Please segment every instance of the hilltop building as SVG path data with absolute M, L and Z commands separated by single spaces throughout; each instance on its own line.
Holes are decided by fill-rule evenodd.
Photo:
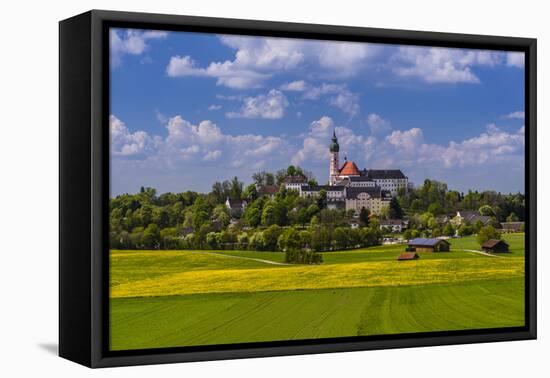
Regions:
M 397 195 L 400 189 L 408 190 L 409 186 L 409 180 L 400 169 L 388 170 L 360 170 L 355 162 L 344 159 L 344 164 L 340 167 L 339 153 L 340 149 L 337 137 L 334 131 L 329 148 L 330 155 L 329 162 L 329 185 L 311 186 L 301 177 L 287 177 L 283 184 L 288 189 L 297 190 L 301 196 L 317 196 L 322 189 L 327 193 L 327 208 L 340 208 L 348 210 L 354 210 L 358 213 L 362 208 L 366 208 L 373 214 L 379 215 L 389 204 L 391 198 Z
M 358 214 L 362 208 L 368 209 L 373 214 L 380 215 L 384 208 L 389 206 L 391 196 L 390 192 L 383 190 L 379 187 L 346 187 L 346 195 L 345 206 L 346 210 L 355 210 Z
M 390 192 L 392 196 L 396 196 L 400 189 L 407 190 L 409 187 L 408 177 L 404 175 L 402 171 L 398 169 L 387 170 L 367 169 L 360 170 L 353 161 L 349 161 L 345 157 L 345 161 L 341 168 L 339 165 L 339 147 L 338 140 L 334 131 L 332 139 L 329 148 L 330 153 L 329 168 L 329 185 L 343 185 L 351 187 L 377 187 Z
M 234 199 L 227 197 L 225 204 L 229 211 L 231 217 L 234 218 L 240 218 L 246 209 L 247 203 L 245 200 L 238 199 Z

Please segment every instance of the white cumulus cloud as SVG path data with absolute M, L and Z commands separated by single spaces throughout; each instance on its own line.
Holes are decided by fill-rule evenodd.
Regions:
M 460 170 L 461 174 L 471 175 L 481 169 L 488 171 L 494 170 L 508 175 L 510 169 L 521 169 L 524 163 L 524 126 L 514 132 L 506 132 L 493 124 L 487 125 L 486 131 L 475 137 L 459 141 L 451 141 L 447 144 L 427 143 L 423 130 L 417 127 L 403 130 L 395 130 L 385 137 L 364 136 L 349 128 L 336 125 L 330 117 L 323 117 L 311 123 L 307 134 L 303 135 L 302 143 L 292 159 L 292 164 L 309 164 L 325 175 L 324 166 L 328 164 L 330 139 L 334 129 L 338 138 L 341 161 L 346 155 L 349 160 L 355 161 L 359 168 L 390 169 L 401 169 L 412 177 L 436 177 L 440 174 L 449 175 L 450 170 Z
M 146 31 L 146 32 L 130 29 L 123 30 L 111 29 L 110 34 L 110 55 L 111 65 L 116 67 L 122 63 L 122 57 L 127 54 L 130 55 L 141 55 L 149 48 L 148 41 L 151 40 L 155 40 L 167 38 L 168 33 L 164 31 Z
M 323 83 L 318 86 L 311 86 L 306 89 L 302 97 L 307 100 L 317 100 L 323 96 L 328 96 L 328 101 L 329 105 L 333 106 L 352 117 L 356 115 L 360 112 L 359 95 L 350 91 L 345 84 L 331 84 Z
M 208 161 L 210 161 L 218 159 L 222 154 L 221 150 L 215 150 L 213 151 L 209 151 L 204 155 L 203 160 Z
M 235 64 L 229 61 L 221 62 L 213 62 L 208 67 L 204 68 L 199 67 L 197 63 L 189 56 L 172 56 L 166 69 L 168 76 L 173 77 L 198 76 L 199 77 L 211 77 L 217 79 L 217 85 L 221 85 L 236 89 L 255 88 L 260 87 L 263 81 L 270 77 L 270 75 L 257 72 L 247 69 L 236 67 Z
M 524 111 L 515 111 L 508 114 L 502 116 L 501 118 L 506 119 L 523 119 L 525 118 L 525 114 Z
M 207 163 L 217 161 L 220 166 L 233 167 L 241 167 L 246 166 L 248 170 L 259 165 L 261 161 L 288 161 L 289 145 L 287 141 L 281 137 L 250 134 L 236 135 L 225 134 L 216 124 L 209 120 L 204 120 L 195 125 L 182 117 L 178 115 L 168 119 L 165 125 L 166 135 L 150 137 L 145 131 L 130 132 L 127 126 L 115 116 L 111 116 L 111 149 L 113 156 L 117 161 L 131 159 L 140 164 L 143 169 L 151 169 L 164 171 L 181 169 L 192 160 L 201 160 Z
M 238 112 L 227 112 L 226 115 L 229 118 L 251 118 L 274 119 L 279 119 L 283 117 L 285 113 L 285 109 L 289 104 L 287 99 L 281 91 L 273 89 L 266 94 L 262 94 L 255 97 L 248 97 L 244 99 L 241 108 Z
M 379 115 L 375 113 L 370 113 L 367 117 L 366 122 L 370 129 L 372 135 L 376 135 L 385 133 L 391 130 L 391 123 L 387 120 L 383 118 Z
M 311 164 L 328 162 L 329 154 L 329 144 L 334 130 L 337 135 L 341 154 L 352 156 L 363 155 L 364 148 L 370 143 L 370 139 L 354 133 L 351 129 L 336 125 L 331 117 L 324 116 L 317 120 L 312 122 L 309 126 L 308 132 L 304 137 L 302 144 L 299 149 L 292 158 L 292 163 L 298 165 L 305 162 Z
M 307 87 L 306 81 L 302 80 L 297 80 L 299 81 L 294 81 L 282 84 L 280 88 L 280 89 L 284 91 L 293 91 L 298 92 L 305 91 Z
M 480 83 L 480 79 L 473 71 L 473 67 L 478 66 L 495 66 L 503 63 L 504 57 L 503 53 L 487 51 L 469 50 L 452 48 L 420 47 L 400 47 L 390 60 L 393 72 L 402 77 L 413 77 L 430 84 L 443 83 L 451 84 L 454 83 Z
M 346 77 L 354 75 L 363 67 L 363 63 L 375 56 L 380 49 L 377 45 L 362 43 L 348 42 L 316 41 L 295 39 L 221 35 L 220 42 L 235 50 L 234 58 L 223 61 L 212 61 L 205 67 L 201 67 L 189 56 L 176 55 L 171 58 L 166 70 L 167 74 L 172 77 L 183 76 L 200 76 L 216 78 L 218 85 L 239 89 L 256 88 L 262 86 L 264 82 L 274 75 L 311 66 L 335 77 Z M 299 90 L 301 84 L 297 82 L 286 90 Z
M 116 156 L 134 156 L 146 153 L 150 149 L 153 147 L 154 141 L 146 132 L 142 131 L 130 132 L 126 125 L 114 115 L 110 115 L 109 122 L 111 155 Z

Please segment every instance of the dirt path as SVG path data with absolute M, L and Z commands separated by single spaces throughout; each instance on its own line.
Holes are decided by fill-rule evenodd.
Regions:
M 228 257 L 240 259 L 250 260 L 263 263 L 274 265 L 287 266 L 292 264 L 290 264 L 277 262 L 269 260 L 253 258 L 241 256 L 237 256 L 228 254 L 217 253 L 213 252 L 197 252 L 195 253 L 200 253 L 214 255 Z
M 468 249 L 463 249 L 464 251 L 476 253 L 488 256 L 500 258 L 504 258 L 504 256 L 502 256 L 496 255 L 481 251 Z

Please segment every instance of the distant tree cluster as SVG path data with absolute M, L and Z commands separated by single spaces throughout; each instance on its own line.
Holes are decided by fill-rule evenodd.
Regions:
M 380 244 L 381 235 L 379 231 L 373 228 L 353 229 L 349 227 L 334 227 L 326 225 L 317 225 L 306 228 L 292 226 L 282 227 L 277 225 L 251 230 L 212 232 L 207 235 L 206 248 L 211 249 L 234 249 L 262 251 L 298 251 L 302 250 L 325 251 L 365 247 Z M 187 248 L 193 248 L 192 244 L 183 246 Z
M 273 173 L 262 171 L 252 175 L 254 183 L 247 186 L 236 177 L 230 180 L 214 183 L 210 192 L 203 194 L 192 192 L 157 194 L 155 189 L 142 187 L 139 193 L 120 195 L 110 200 L 110 244 L 112 249 L 238 249 L 287 252 L 287 258 L 298 262 L 313 263 L 307 251 L 314 252 L 363 247 L 379 244 L 383 235 L 379 225 L 379 218 L 408 219 L 408 227 L 402 236 L 407 239 L 423 236 L 430 237 L 478 234 L 485 225 L 481 222 L 456 224 L 444 219 L 458 210 L 477 210 L 483 215 L 490 217 L 489 225 L 495 229 L 499 228 L 499 222 L 523 220 L 525 212 L 525 197 L 521 194 L 502 194 L 490 191 L 461 193 L 447 189 L 447 184 L 427 179 L 423 185 L 393 198 L 382 214 L 374 216 L 366 209 L 361 209 L 359 214 L 341 209 L 328 209 L 326 193 L 322 189 L 316 197 L 300 197 L 296 191 L 286 190 L 282 184 L 287 176 L 302 177 L 312 184 L 316 183 L 313 176 L 299 167 L 290 166 L 286 169 Z M 225 204 L 227 198 L 246 202 L 245 210 L 236 215 Z M 274 196 L 261 195 L 259 189 L 271 185 L 279 186 L 278 192 Z M 360 227 L 356 229 L 349 227 L 352 217 Z
M 258 195 L 258 188 L 265 185 L 276 185 L 289 176 L 301 176 L 313 183 L 313 176 L 298 167 L 291 166 L 276 173 L 260 172 L 253 175 L 255 183 L 245 187 L 238 178 L 214 183 L 211 192 L 204 194 L 193 192 L 157 194 L 153 188 L 141 188 L 140 193 L 120 195 L 110 201 L 110 240 L 112 249 L 244 249 L 264 251 L 296 251 L 297 260 L 308 259 L 299 251 L 326 251 L 379 244 L 381 236 L 376 224 L 369 228 L 369 212 L 363 212 L 360 218 L 363 229 L 351 230 L 349 221 L 353 214 L 344 210 L 328 209 L 326 205 L 326 193 L 317 197 L 300 197 L 296 191 L 281 189 L 272 197 Z M 232 216 L 225 202 L 228 198 L 247 201 L 244 212 L 237 217 Z
M 469 210 L 478 211 L 482 215 L 490 218 L 488 224 L 495 229 L 500 228 L 500 222 L 524 221 L 525 212 L 525 196 L 519 193 L 515 194 L 503 194 L 492 191 L 486 191 L 482 192 L 470 191 L 466 194 L 448 189 L 446 184 L 438 181 L 426 179 L 420 187 L 407 191 L 400 191 L 396 199 L 402 211 L 403 216 L 409 219 L 408 229 L 403 236 L 407 239 L 418 237 L 465 236 L 479 233 L 484 224 L 479 220 L 472 223 L 464 223 L 458 224 L 448 220 L 458 211 Z M 389 205 L 393 216 L 399 213 L 392 209 L 396 205 Z
M 420 187 L 407 191 L 400 191 L 397 198 L 398 201 L 407 214 L 420 214 L 428 212 L 435 216 L 454 213 L 460 210 L 478 210 L 483 215 L 494 216 L 498 222 L 505 222 L 511 219 L 523 221 L 525 214 L 525 196 L 519 193 L 513 194 L 504 194 L 493 191 L 469 191 L 465 194 L 460 192 L 448 189 L 445 183 L 433 180 L 426 179 Z

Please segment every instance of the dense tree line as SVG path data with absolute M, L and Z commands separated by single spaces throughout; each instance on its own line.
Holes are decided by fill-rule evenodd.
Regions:
M 522 193 L 510 194 L 504 194 L 493 191 L 469 191 L 465 194 L 454 190 L 449 190 L 446 183 L 433 180 L 426 179 L 422 185 L 409 191 L 400 191 L 397 197 L 398 202 L 407 214 L 415 214 L 430 213 L 435 216 L 455 213 L 460 210 L 478 210 L 484 215 L 494 216 L 498 222 L 515 221 L 523 221 L 525 216 L 525 197 Z
M 383 233 L 389 233 L 389 229 L 380 231 L 378 219 L 370 215 L 368 210 L 362 209 L 358 215 L 351 211 L 328 209 L 324 190 L 317 197 L 300 197 L 296 191 L 281 189 L 272 197 L 259 195 L 258 188 L 264 185 L 279 185 L 287 176 L 300 176 L 314 184 L 314 177 L 299 167 L 291 166 L 274 174 L 269 172 L 259 172 L 253 175 L 254 183 L 247 186 L 236 177 L 230 180 L 214 183 L 210 192 L 202 194 L 191 191 L 157 195 L 155 188 L 141 188 L 140 193 L 120 195 L 110 200 L 110 246 L 115 249 L 244 249 L 264 251 L 295 251 L 289 253 L 295 260 L 308 260 L 309 256 L 299 251 L 325 251 L 360 247 L 379 244 Z M 409 226 L 403 237 L 407 239 L 422 236 L 430 237 L 458 235 L 462 236 L 478 233 L 484 224 L 456 224 L 441 220 L 443 214 L 451 214 L 459 210 L 479 210 L 481 214 L 491 216 L 491 226 L 498 229 L 498 222 L 523 220 L 525 209 L 525 197 L 520 194 L 502 194 L 490 191 L 461 193 L 447 189 L 446 184 L 426 179 L 423 185 L 406 193 L 402 192 L 392 200 L 380 218 L 408 218 Z M 237 215 L 231 214 L 225 202 L 228 198 L 247 201 L 244 212 Z M 355 230 L 350 227 L 350 219 L 357 215 L 361 227 Z
M 110 200 L 110 237 L 111 247 L 117 249 L 243 249 L 273 251 L 302 250 L 325 251 L 337 248 L 346 248 L 377 244 L 380 238 L 379 232 L 374 230 L 376 225 L 369 231 L 350 230 L 349 221 L 352 214 L 343 210 L 327 209 L 325 192 L 315 198 L 302 198 L 294 191 L 281 188 L 273 198 L 259 195 L 257 189 L 260 185 L 275 185 L 288 176 L 300 176 L 314 184 L 313 176 L 298 167 L 291 166 L 286 170 L 275 173 L 259 172 L 253 176 L 255 183 L 245 187 L 238 178 L 214 183 L 210 192 L 206 194 L 191 192 L 157 194 L 153 188 L 141 188 L 140 193 L 120 195 Z M 225 203 L 227 198 L 244 200 L 248 203 L 243 213 L 233 219 Z M 369 221 L 368 214 L 359 217 L 365 227 Z M 288 245 L 290 239 L 300 240 L 298 244 Z

